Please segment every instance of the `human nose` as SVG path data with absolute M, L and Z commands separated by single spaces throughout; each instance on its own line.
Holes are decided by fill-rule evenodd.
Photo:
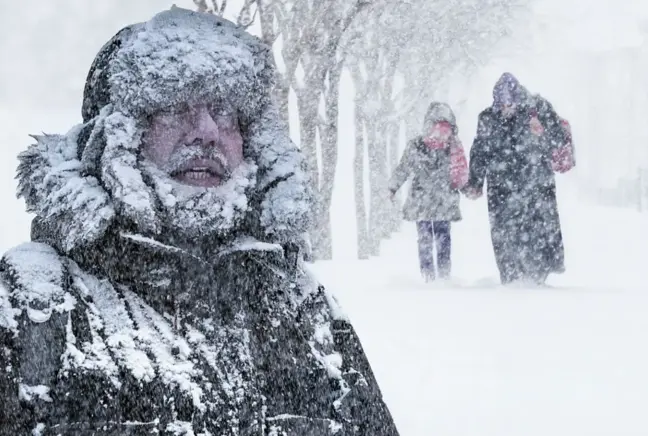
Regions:
M 198 142 L 205 144 L 215 145 L 219 140 L 219 130 L 218 125 L 206 107 L 199 107 L 195 112 L 191 130 L 187 136 L 187 144 Z

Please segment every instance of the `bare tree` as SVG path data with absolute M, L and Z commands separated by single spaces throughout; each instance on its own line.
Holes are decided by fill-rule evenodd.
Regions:
M 314 259 L 330 259 L 332 255 L 332 236 L 330 220 L 330 208 L 337 162 L 339 83 L 345 57 L 341 42 L 344 35 L 360 12 L 371 3 L 364 0 L 246 0 L 238 19 L 240 25 L 249 26 L 258 16 L 263 40 L 270 45 L 278 44 L 281 59 L 275 59 L 275 64 L 281 64 L 282 69 L 278 67 L 274 95 L 287 126 L 289 121 L 289 96 L 292 89 L 297 99 L 300 139 L 300 146 L 306 158 L 314 191 L 316 195 L 315 224 L 311 233 L 311 241 Z M 199 10 L 223 15 L 227 2 L 213 0 L 209 6 L 205 1 L 195 0 Z
M 368 91 L 358 63 L 352 60 L 349 66 L 355 87 L 354 109 L 355 141 L 353 170 L 354 178 L 354 194 L 356 209 L 357 243 L 357 255 L 359 259 L 368 259 L 370 252 L 370 243 L 369 232 L 367 226 L 367 213 L 365 203 L 364 174 L 365 166 L 365 121 L 363 108 L 364 94 Z
M 315 223 L 311 235 L 314 259 L 332 258 L 332 239 L 330 212 L 338 152 L 338 128 L 339 82 L 342 71 L 347 68 L 355 83 L 355 149 L 354 171 L 359 258 L 379 254 L 380 241 L 397 229 L 400 221 L 397 205 L 389 201 L 386 183 L 398 161 L 400 149 L 399 133 L 404 125 L 408 138 L 418 132 L 422 112 L 444 79 L 459 68 L 467 69 L 478 65 L 490 48 L 507 33 L 506 23 L 514 17 L 514 7 L 531 0 L 245 0 L 238 16 L 238 24 L 247 28 L 258 18 L 263 40 L 276 48 L 277 79 L 274 94 L 288 126 L 290 91 L 296 95 L 301 148 L 306 157 L 316 198 Z M 200 11 L 223 15 L 228 5 L 227 0 L 193 0 Z M 365 168 L 369 170 L 369 211 L 365 208 L 364 187 Z M 407 85 L 397 93 L 394 85 L 397 76 Z
M 223 17 L 225 11 L 227 7 L 227 0 L 223 0 L 219 2 L 218 0 L 201 0 L 193 0 L 199 12 L 204 12 L 213 13 Z
M 282 113 L 288 119 L 288 98 L 291 89 L 296 95 L 299 121 L 300 145 L 306 157 L 317 201 L 314 215 L 316 219 L 311 236 L 314 259 L 330 259 L 332 255 L 332 235 L 330 221 L 330 208 L 337 162 L 339 82 L 344 60 L 344 52 L 340 50 L 342 37 L 357 16 L 368 3 L 361 1 L 336 0 L 326 1 L 303 1 L 257 0 L 261 6 L 261 21 L 265 41 L 274 42 L 281 38 L 281 52 L 284 71 L 278 79 L 276 94 Z M 325 107 L 322 114 L 320 110 L 321 103 Z M 303 77 L 298 76 L 299 71 L 303 72 Z
M 399 123 L 395 113 L 396 108 L 393 103 L 394 85 L 400 53 L 398 44 L 394 44 L 394 39 L 400 39 L 401 35 L 393 32 L 388 39 L 389 30 L 399 18 L 401 2 L 377 1 L 358 26 L 350 33 L 351 46 L 349 50 L 348 66 L 355 88 L 355 119 L 356 141 L 354 167 L 354 176 L 358 239 L 358 257 L 362 259 L 370 255 L 378 255 L 380 239 L 388 236 L 398 225 L 398 221 L 390 218 L 397 215 L 396 206 L 388 199 L 387 182 L 398 155 Z M 364 167 L 369 169 L 369 213 L 365 210 Z
M 475 71 L 493 55 L 499 43 L 503 41 L 515 31 L 521 28 L 529 11 L 530 0 L 436 0 L 412 4 L 410 12 L 420 19 L 412 21 L 413 26 L 409 29 L 416 37 L 411 39 L 415 42 L 404 47 L 400 69 L 408 85 L 405 89 L 403 100 L 407 102 L 416 102 L 415 106 L 410 108 L 408 124 L 419 128 L 426 106 L 432 99 L 441 95 L 440 91 L 447 87 L 448 81 L 455 74 L 467 75 Z
M 244 1 L 239 10 L 237 16 L 237 24 L 247 29 L 250 26 L 254 23 L 258 9 L 256 6 L 256 0 L 244 0 Z M 201 0 L 193 0 L 199 12 L 211 13 L 223 17 L 229 5 L 227 0 Z

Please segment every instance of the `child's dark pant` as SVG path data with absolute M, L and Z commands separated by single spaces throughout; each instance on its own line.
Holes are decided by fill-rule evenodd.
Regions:
M 435 279 L 437 271 L 440 278 L 449 278 L 451 271 L 451 226 L 449 221 L 419 221 L 417 223 L 419 256 L 421 273 L 428 279 Z M 436 270 L 435 267 L 435 252 L 434 248 L 436 248 Z

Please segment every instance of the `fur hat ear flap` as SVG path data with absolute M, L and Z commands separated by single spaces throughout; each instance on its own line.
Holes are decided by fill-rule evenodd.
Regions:
M 138 163 L 142 131 L 136 120 L 119 112 L 114 112 L 103 119 L 102 135 L 105 145 L 99 157 L 101 172 L 101 179 L 111 196 L 116 209 L 120 215 L 131 221 L 144 233 L 159 234 L 161 227 L 161 223 L 157 213 L 158 207 L 154 190 L 146 184 L 140 171 Z M 89 148 L 87 157 L 89 161 L 96 157 Z M 84 161 L 87 156 L 84 151 Z
M 19 155 L 19 164 L 17 177 L 19 181 L 18 196 L 24 198 L 27 205 L 27 210 L 36 214 L 42 222 L 46 224 L 58 249 L 67 253 L 80 246 L 93 243 L 103 236 L 114 219 L 115 213 L 110 197 L 100 184 L 96 176 L 86 173 L 81 162 L 78 158 L 78 146 L 79 134 L 85 126 L 81 125 L 71 130 L 67 135 L 47 135 L 34 137 L 37 142 Z
M 77 126 L 66 135 L 47 135 L 35 137 L 36 143 L 19 155 L 20 163 L 18 169 L 19 188 L 18 196 L 25 198 L 28 211 L 35 213 L 48 231 L 57 248 L 66 253 L 82 246 L 93 244 L 103 237 L 118 215 L 136 225 L 143 232 L 158 234 L 161 229 L 153 189 L 145 184 L 137 164 L 141 134 L 141 129 L 135 120 L 115 111 L 109 105 L 104 107 L 99 115 L 87 123 Z
M 99 177 L 101 173 L 101 159 L 106 145 L 104 129 L 105 115 L 112 109 L 108 107 L 103 110 L 104 116 L 98 116 L 86 123 L 79 134 L 77 141 L 78 147 L 78 155 L 83 167 L 82 171 L 86 174 Z
M 83 174 L 96 177 L 110 196 L 116 211 L 123 217 L 133 222 L 142 232 L 159 233 L 160 225 L 156 212 L 155 195 L 151 187 L 145 183 L 137 166 L 142 132 L 136 120 L 115 111 L 113 105 L 109 104 L 102 108 L 99 115 L 86 124 L 79 134 L 78 141 L 79 151 Z M 88 137 L 84 143 L 83 136 Z
M 283 123 L 274 104 L 269 104 L 248 127 L 249 136 L 247 144 L 248 152 L 253 156 L 259 168 L 259 178 L 257 188 L 261 195 L 259 221 L 266 237 L 277 243 L 297 238 L 309 230 L 312 222 L 313 198 L 312 186 L 310 182 L 305 160 L 300 151 L 290 139 L 287 127 Z

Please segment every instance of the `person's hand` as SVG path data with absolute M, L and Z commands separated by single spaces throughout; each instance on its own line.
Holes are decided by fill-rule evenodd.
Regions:
M 468 186 L 468 187 L 464 188 L 463 192 L 466 197 L 472 200 L 476 200 L 482 196 L 482 190 L 477 188 Z

